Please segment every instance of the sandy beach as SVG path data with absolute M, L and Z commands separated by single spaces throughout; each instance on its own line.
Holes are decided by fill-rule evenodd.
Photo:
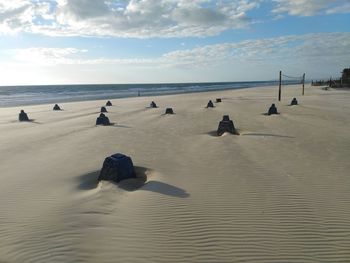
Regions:
M 96 117 L 107 100 L 65 103 L 60 104 L 64 111 L 52 111 L 52 104 L 0 109 L 0 175 L 0 262 L 9 263 L 72 262 L 276 262 L 350 262 L 350 91 L 323 90 L 318 87 L 306 87 L 305 96 L 301 96 L 301 86 L 282 87 L 282 102 L 277 102 L 277 87 L 269 87 L 153 97 L 141 97 L 112 100 L 113 106 L 108 108 L 107 115 L 114 126 L 95 126 Z M 105 157 L 119 152 L 131 157 L 139 175 L 147 177 L 146 183 L 137 187 L 135 182 L 125 182 L 119 185 L 105 181 L 96 182 Z M 225 113 L 233 120 L 240 135 L 214 136 L 218 124 Z M 34 122 L 18 123 L 18 113 L 23 108 Z M 280 115 L 264 116 L 272 102 L 276 104 Z M 215 108 L 205 109 L 208 99 L 222 98 L 222 103 L 217 103 Z M 163 115 L 166 107 L 173 107 L 175 115 Z M 297 97 L 300 106 L 288 106 L 293 97 Z M 153 99 L 160 108 L 146 108 Z

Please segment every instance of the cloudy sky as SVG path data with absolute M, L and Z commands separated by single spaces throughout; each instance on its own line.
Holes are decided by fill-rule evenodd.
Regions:
M 95 0 L 0 0 L 0 85 L 104 83 L 142 83 L 264 80 L 277 79 L 279 69 L 289 75 L 298 76 L 305 72 L 308 78 L 327 78 L 331 76 L 338 77 L 342 69 L 350 66 L 350 0 Z

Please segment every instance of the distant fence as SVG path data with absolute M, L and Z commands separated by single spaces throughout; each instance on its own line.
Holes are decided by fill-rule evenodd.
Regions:
M 333 80 L 331 77 L 329 80 L 320 80 L 312 81 L 311 84 L 313 86 L 325 86 L 333 88 L 335 88 L 350 87 L 350 81 L 348 80 L 342 80 L 342 78 Z

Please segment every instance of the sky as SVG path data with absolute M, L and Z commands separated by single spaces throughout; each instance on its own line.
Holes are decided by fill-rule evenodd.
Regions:
M 331 77 L 339 77 L 342 69 L 350 67 L 350 0 L 139 0 L 0 0 L 0 85 L 90 84 L 135 83 L 163 83 L 247 81 L 266 80 L 276 80 L 280 70 L 288 76 L 300 76 L 305 73 L 307 79 L 325 79 Z

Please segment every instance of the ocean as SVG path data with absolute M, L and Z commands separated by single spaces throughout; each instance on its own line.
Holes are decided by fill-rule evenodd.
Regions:
M 4 107 L 28 105 L 69 102 L 104 99 L 112 99 L 129 97 L 163 95 L 187 93 L 213 91 L 233 89 L 252 88 L 252 87 L 278 85 L 277 81 L 253 81 L 248 82 L 238 82 L 194 83 L 174 83 L 152 84 L 113 84 L 69 85 L 51 85 L 29 86 L 4 86 L 0 87 L 0 107 Z

